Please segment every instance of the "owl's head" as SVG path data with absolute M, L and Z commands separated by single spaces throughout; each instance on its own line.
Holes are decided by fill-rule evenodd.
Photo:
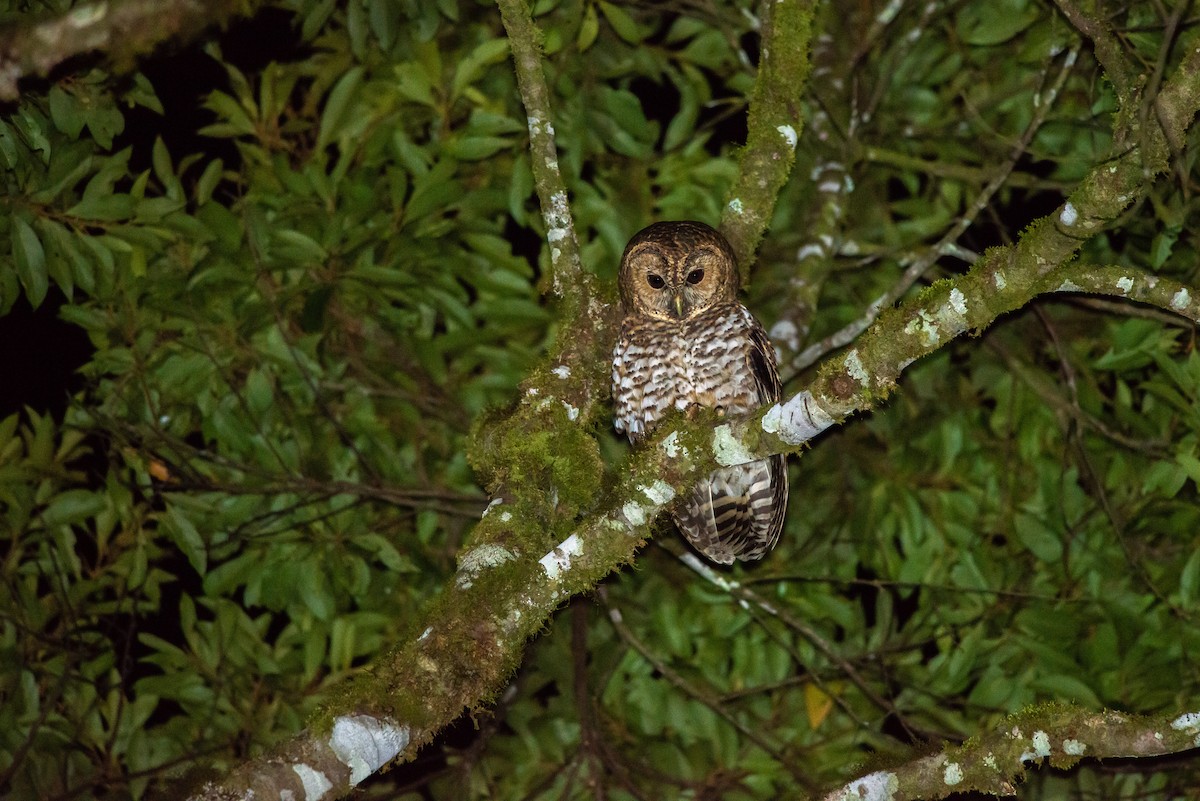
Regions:
M 620 266 L 619 285 L 622 300 L 628 312 L 665 320 L 686 320 L 716 304 L 737 299 L 738 275 L 735 256 L 729 243 L 718 231 L 700 222 L 656 222 L 641 230 L 627 243 Z

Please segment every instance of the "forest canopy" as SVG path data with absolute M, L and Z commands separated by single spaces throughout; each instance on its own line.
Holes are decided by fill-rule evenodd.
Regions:
M 966 791 L 1037 799 L 1183 799 L 1200 788 L 1200 371 L 1194 115 L 1200 107 L 1200 15 L 1184 0 L 1105 5 L 1087 0 L 610 2 L 606 0 L 244 0 L 214 4 L 0 0 L 0 308 L 4 358 L 78 370 L 56 397 L 33 401 L 10 367 L 0 442 L 0 789 L 17 799 L 232 797 L 248 788 L 303 797 L 472 798 L 938 798 Z M 769 331 L 779 356 L 784 401 L 737 418 L 678 414 L 636 450 L 613 432 L 607 385 L 617 320 L 616 269 L 626 241 L 650 221 L 687 219 L 720 226 L 739 256 L 746 303 Z M 661 512 L 715 466 L 790 451 L 791 503 L 779 546 L 759 563 L 716 569 L 688 550 Z M 68 354 L 39 332 L 48 320 L 86 344 Z

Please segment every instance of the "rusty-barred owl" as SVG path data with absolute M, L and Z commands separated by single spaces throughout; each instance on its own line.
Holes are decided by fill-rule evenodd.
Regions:
M 761 325 L 737 299 L 738 275 L 733 249 L 719 232 L 698 222 L 660 222 L 643 229 L 630 240 L 621 259 L 619 285 L 625 314 L 613 359 L 612 377 L 616 427 L 636 443 L 642 439 L 668 410 L 700 405 L 730 415 L 746 412 L 778 399 L 781 391 L 773 348 Z M 680 500 L 673 511 L 675 522 L 688 541 L 710 560 L 721 563 L 762 558 L 776 543 L 785 515 L 788 492 L 785 457 L 780 455 L 763 460 L 717 470 L 695 488 L 691 496 Z

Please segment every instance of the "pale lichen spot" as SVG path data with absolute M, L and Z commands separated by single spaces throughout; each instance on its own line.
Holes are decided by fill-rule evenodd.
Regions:
M 364 715 L 338 717 L 335 721 L 328 744 L 330 748 L 342 763 L 350 768 L 349 782 L 354 787 L 397 756 L 409 744 L 410 734 L 407 727 L 399 727 L 387 721 Z
M 1064 281 L 1057 287 L 1056 291 L 1061 292 L 1080 292 L 1084 290 L 1081 287 L 1069 279 Z
M 744 205 L 740 198 L 733 198 L 728 202 L 727 207 L 733 214 L 740 215 L 744 213 Z
M 456 586 L 461 590 L 471 589 L 473 582 L 480 572 L 487 569 L 493 568 L 516 558 L 515 554 L 502 546 L 488 543 L 478 546 L 468 551 L 460 556 L 458 572 L 456 578 Z M 503 515 L 510 515 L 507 511 Z
M 569 568 L 574 557 L 583 552 L 583 542 L 577 534 L 572 534 L 552 550 L 543 556 L 539 561 L 549 579 L 553 581 L 557 580 L 561 572 Z
M 567 414 L 568 419 L 571 421 L 575 421 L 579 416 L 580 412 L 578 408 L 564 401 L 563 400 L 562 404 Z
M 1187 308 L 1190 303 L 1190 294 L 1188 288 L 1180 288 L 1174 295 L 1171 302 L 1171 307 L 1177 311 L 1181 311 Z
M 961 783 L 964 777 L 961 766 L 958 763 L 952 762 L 945 766 L 943 777 L 944 783 L 949 786 L 953 786 Z
M 796 146 L 798 139 L 796 130 L 790 125 L 780 125 L 775 128 L 780 133 L 783 138 L 785 143 L 790 150 L 794 150 Z
M 925 309 L 918 310 L 918 316 L 907 323 L 904 329 L 905 333 L 912 336 L 919 336 L 925 345 L 931 347 L 936 346 L 940 342 L 941 334 L 937 323 Z
M 635 502 L 631 501 L 625 504 L 622 508 L 622 514 L 629 524 L 635 526 L 643 525 L 646 521 L 646 515 L 641 505 Z
M 1006 277 L 1000 272 L 998 271 L 993 274 L 993 283 L 998 290 L 1004 290 L 1007 285 Z
M 488 505 L 482 513 L 481 517 L 485 517 L 491 512 L 493 508 L 503 503 L 503 498 L 497 497 L 491 500 Z
M 568 198 L 564 191 L 560 191 L 553 194 L 550 199 L 549 208 L 546 215 L 550 224 L 551 228 L 566 228 L 570 223 Z
M 624 531 L 628 528 L 622 521 L 614 517 L 605 517 L 602 521 L 602 525 L 607 528 L 614 531 Z
M 334 787 L 325 774 L 304 763 L 299 763 L 292 766 L 293 771 L 299 778 L 303 787 L 306 801 L 321 798 Z
M 845 358 L 845 363 L 847 374 L 861 385 L 866 385 L 869 379 L 869 375 L 862 364 L 859 354 L 856 348 L 848 352 Z
M 998 766 L 994 754 L 990 752 L 983 757 L 983 764 L 990 769 L 994 770 L 998 770 Z
M 733 433 L 731 427 L 727 424 L 723 424 L 715 429 L 713 437 L 713 451 L 718 464 L 728 467 L 755 461 L 755 457 Z
M 1064 205 L 1059 218 L 1062 224 L 1069 227 L 1074 225 L 1078 219 L 1078 212 L 1071 202 L 1067 201 Z
M 640 487 L 642 493 L 654 503 L 660 506 L 667 504 L 675 497 L 675 489 L 661 479 L 656 481 L 651 485 L 647 487 Z
M 949 295 L 949 302 L 952 309 L 960 315 L 965 315 L 967 312 L 967 305 L 965 295 L 957 288 L 953 288 Z
M 1084 755 L 1087 749 L 1087 745 L 1077 740 L 1068 738 L 1063 741 L 1063 749 L 1064 753 L 1074 756 L 1080 756 Z
M 1032 735 L 1032 742 L 1036 755 L 1040 757 L 1044 757 L 1049 756 L 1051 752 L 1049 736 L 1045 731 L 1039 730 Z
M 1133 279 L 1127 276 L 1117 279 L 1116 286 L 1123 294 L 1128 294 L 1132 289 L 1134 285 Z
M 558 365 L 551 370 L 552 373 L 559 378 L 565 380 L 569 378 L 571 374 L 571 370 L 569 366 L 565 365 Z
M 501 522 L 506 523 L 510 522 L 512 519 L 512 514 L 506 510 L 501 512 L 499 518 Z
M 868 774 L 845 785 L 840 791 L 829 795 L 828 798 L 838 801 L 892 801 L 899 789 L 899 780 L 895 773 L 888 771 L 880 771 Z
M 1194 736 L 1193 743 L 1195 746 L 1200 747 L 1200 712 L 1193 712 L 1181 715 L 1174 720 L 1171 724 L 1172 728 Z
M 1171 722 L 1171 727 L 1175 730 L 1189 732 L 1193 731 L 1200 732 L 1200 712 L 1192 712 L 1190 713 L 1184 713 Z
M 679 457 L 688 458 L 690 454 L 687 448 L 680 443 L 678 432 L 671 432 L 662 442 L 660 446 L 665 454 L 670 458 L 674 458 Z

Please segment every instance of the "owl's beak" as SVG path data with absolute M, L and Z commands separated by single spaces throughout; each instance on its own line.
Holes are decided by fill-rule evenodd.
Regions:
M 672 296 L 676 319 L 683 320 L 685 317 L 685 300 L 681 292 Z

